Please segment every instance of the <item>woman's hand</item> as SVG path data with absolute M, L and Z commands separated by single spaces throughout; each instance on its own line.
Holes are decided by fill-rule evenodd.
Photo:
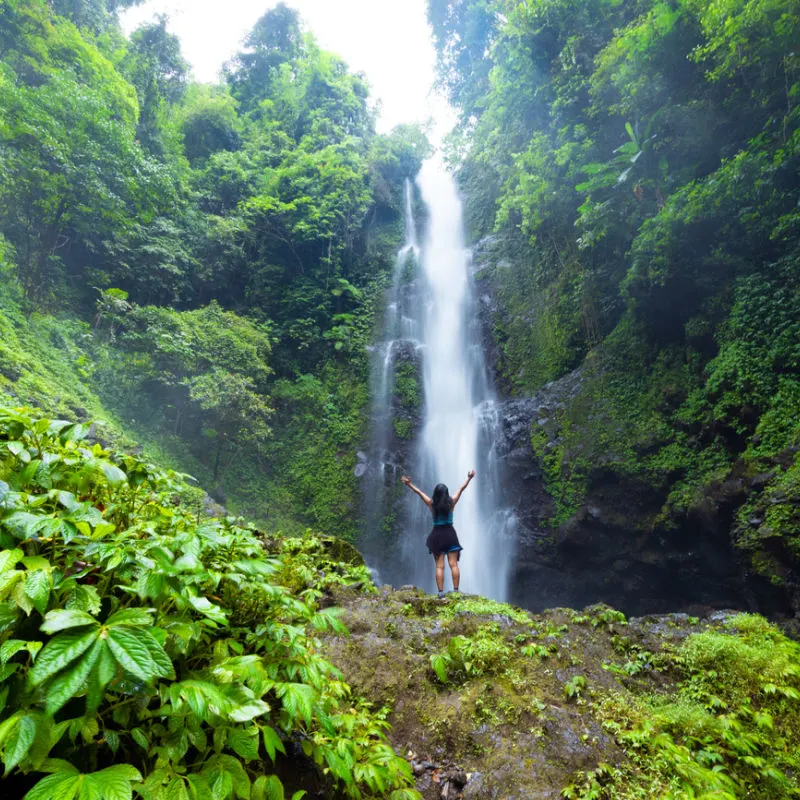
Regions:
M 411 480 L 408 476 L 404 475 L 401 478 L 401 482 L 407 486 L 411 486 Z
M 468 472 L 468 480 L 472 480 L 475 477 L 476 473 L 474 469 Z

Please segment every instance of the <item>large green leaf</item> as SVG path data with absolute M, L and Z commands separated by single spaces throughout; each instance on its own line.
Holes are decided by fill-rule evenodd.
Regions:
M 110 484 L 115 487 L 124 483 L 127 479 L 126 473 L 118 467 L 110 462 L 106 461 L 101 461 L 100 466 L 101 470 L 109 483 Z
M 153 624 L 153 619 L 154 609 L 130 608 L 132 609 L 124 609 L 113 614 L 106 620 L 105 625 L 110 627 L 122 625 L 148 627 Z
M 264 745 L 271 760 L 274 761 L 276 750 L 284 754 L 286 753 L 283 742 L 275 729 L 268 725 L 267 725 L 262 729 L 262 733 Z
M 25 573 L 19 571 L 17 577 L 13 590 L 10 595 L 19 607 L 24 611 L 26 615 L 30 615 L 34 607 L 33 602 L 25 592 L 24 582 Z M 6 573 L 7 577 L 10 573 Z
M 87 715 L 96 712 L 102 702 L 105 688 L 113 679 L 118 671 L 118 667 L 106 641 L 101 640 L 102 647 L 95 668 L 90 674 L 87 688 L 86 709 Z
M 169 656 L 163 648 L 150 632 L 146 631 L 146 635 L 141 637 L 143 642 L 147 648 L 151 658 L 157 670 L 157 675 L 164 678 L 175 679 L 175 673 L 172 661 Z
M 12 514 L 3 520 L 3 524 L 19 539 L 29 539 L 35 537 L 46 522 L 48 518 L 27 512 L 19 511 Z
M 11 639 L 3 643 L 0 647 L 0 664 L 4 664 L 18 652 L 22 651 L 26 648 L 26 644 L 25 640 Z
M 293 718 L 301 717 L 306 723 L 310 722 L 313 711 L 313 703 L 316 696 L 315 690 L 310 685 L 299 683 L 287 683 L 279 686 L 276 693 L 281 697 L 284 707 Z
M 49 571 L 41 570 L 36 570 L 27 574 L 24 584 L 24 592 L 31 600 L 35 609 L 43 616 L 46 612 L 48 603 L 50 598 L 51 586 L 51 576 Z
M 0 574 L 0 596 L 4 597 L 13 596 L 13 592 L 18 582 L 24 578 L 25 573 L 20 570 L 11 570 Z
M 269 705 L 265 701 L 254 699 L 236 706 L 231 709 L 228 716 L 232 721 L 239 722 L 246 722 L 268 713 L 270 709 Z
M 80 786 L 82 776 L 76 771 L 62 770 L 44 778 L 35 785 L 25 796 L 24 800 L 73 800 L 76 796 Z
M 0 634 L 4 633 L 10 628 L 15 625 L 19 617 L 18 609 L 11 603 L 6 602 L 4 603 L 0 603 Z
M 109 629 L 106 641 L 116 661 L 128 672 L 144 681 L 149 681 L 159 676 L 161 672 L 151 656 L 150 651 L 144 638 L 150 635 L 143 631 L 129 630 L 119 627 Z
M 44 622 L 40 628 L 44 633 L 51 634 L 67 629 L 90 625 L 97 625 L 98 621 L 90 615 L 82 611 L 76 610 L 55 610 L 46 614 Z
M 178 708 L 184 703 L 188 705 L 196 716 L 203 720 L 207 721 L 220 716 L 224 717 L 232 705 L 231 701 L 219 686 L 211 682 L 196 680 L 187 680 L 172 684 L 169 688 L 169 696 L 174 707 Z
M 24 552 L 19 549 L 13 549 L 0 551 L 0 573 L 3 573 L 14 568 L 19 561 L 24 557 Z
M 68 631 L 60 634 L 48 643 L 40 653 L 34 665 L 29 673 L 29 680 L 32 686 L 39 685 L 69 665 L 91 647 L 98 637 L 100 631 L 96 628 L 91 630 L 81 629 Z
M 205 597 L 199 597 L 192 593 L 189 595 L 188 599 L 193 608 L 205 616 L 214 621 L 223 624 L 227 622 L 225 614 L 219 606 L 213 604 Z
M 101 650 L 106 646 L 102 640 L 96 640 L 90 650 L 73 666 L 66 670 L 52 681 L 47 688 L 46 713 L 52 716 L 59 710 L 73 697 L 81 694 L 86 687 L 88 676 L 98 660 Z
M 20 761 L 26 756 L 34 741 L 36 734 L 36 721 L 30 716 L 26 715 L 21 717 L 6 741 L 3 753 L 3 759 L 5 767 L 5 774 L 9 774 Z
M 25 568 L 31 571 L 36 570 L 46 570 L 51 568 L 51 564 L 48 559 L 41 556 L 28 556 L 21 559 L 21 561 Z
M 7 451 L 19 458 L 24 463 L 29 463 L 31 459 L 30 453 L 28 451 L 22 443 L 18 441 L 14 441 L 6 443 Z
M 142 781 L 141 774 L 131 765 L 116 765 L 93 773 L 81 774 L 72 767 L 65 768 L 42 779 L 26 794 L 24 800 L 132 800 L 132 784 Z
M 279 778 L 275 775 L 266 776 L 262 775 L 253 784 L 251 796 L 251 800 L 284 800 L 285 796 L 284 788 Z
M 132 800 L 132 783 L 137 783 L 141 781 L 142 777 L 138 770 L 129 765 L 115 765 L 94 773 L 84 775 L 84 785 L 79 796 L 79 800 Z
M 238 755 L 246 761 L 254 760 L 258 758 L 259 748 L 259 741 L 258 728 L 252 725 L 249 729 L 230 729 L 228 735 L 228 746 Z
M 234 796 L 242 800 L 249 800 L 250 796 L 251 781 L 240 761 L 232 756 L 224 754 L 218 754 L 207 760 L 202 769 L 201 773 L 213 788 L 221 782 L 232 783 Z
M 175 777 L 168 785 L 165 794 L 159 796 L 164 798 L 164 800 L 194 800 L 185 782 L 184 778 L 180 777 Z

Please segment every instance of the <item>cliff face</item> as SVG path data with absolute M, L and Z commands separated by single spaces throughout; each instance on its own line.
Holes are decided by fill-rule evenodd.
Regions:
M 741 443 L 724 450 L 709 424 L 680 415 L 692 388 L 686 379 L 682 385 L 665 366 L 659 375 L 634 353 L 620 359 L 618 351 L 630 346 L 634 336 L 624 329 L 593 350 L 577 368 L 526 396 L 508 373 L 508 341 L 504 339 L 502 287 L 506 272 L 502 243 L 491 237 L 475 246 L 475 276 L 480 289 L 484 345 L 495 368 L 494 382 L 507 396 L 500 408 L 501 427 L 496 447 L 506 466 L 505 501 L 517 510 L 520 535 L 509 595 L 511 601 L 530 609 L 603 602 L 638 614 L 737 607 L 790 617 L 800 614 L 800 567 L 789 520 L 798 518 L 796 481 L 797 447 L 771 459 L 748 458 Z

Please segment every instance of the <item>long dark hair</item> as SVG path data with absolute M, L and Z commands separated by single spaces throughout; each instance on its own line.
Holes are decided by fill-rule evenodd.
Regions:
M 432 511 L 435 519 L 447 518 L 451 512 L 452 506 L 452 500 L 447 486 L 440 483 L 435 486 L 432 497 Z

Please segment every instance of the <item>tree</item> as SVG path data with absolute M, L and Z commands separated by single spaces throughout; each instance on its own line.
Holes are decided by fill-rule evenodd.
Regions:
M 236 55 L 225 67 L 225 74 L 234 95 L 241 103 L 245 110 L 253 110 L 259 102 L 272 96 L 273 85 L 283 65 L 291 65 L 304 51 L 304 38 L 298 13 L 281 1 L 261 17 L 245 39 L 245 50 Z
M 136 88 L 139 99 L 140 115 L 137 130 L 137 136 L 150 152 L 158 156 L 164 156 L 165 148 L 162 118 L 166 110 L 180 101 L 186 89 L 189 68 L 181 53 L 179 39 L 166 30 L 167 18 L 162 14 L 155 23 L 143 25 L 131 34 L 127 53 L 120 66 L 122 71 Z
M 42 78 L 28 85 L 6 64 L 0 65 L 0 107 L 3 111 L 3 123 L 0 129 L 0 154 L 3 180 L 0 186 L 0 225 L 17 249 L 21 283 L 29 296 L 44 297 L 55 288 L 53 281 L 60 273 L 61 256 L 77 238 L 91 250 L 102 251 L 104 238 L 133 226 L 134 217 L 145 221 L 152 212 L 153 190 L 159 187 L 163 200 L 170 195 L 169 183 L 135 143 L 136 103 L 130 89 L 98 52 L 80 41 L 70 28 L 58 23 L 43 29 L 58 38 L 58 57 L 74 64 L 74 69 L 56 68 L 41 62 Z M 46 39 L 39 43 L 45 48 L 51 43 Z
M 234 98 L 221 87 L 211 87 L 203 85 L 195 85 L 190 88 L 188 95 L 180 110 L 180 126 L 183 137 L 185 155 L 193 165 L 198 166 L 213 154 L 223 151 L 235 151 L 241 146 L 243 125 L 237 111 L 237 104 Z
M 171 416 L 175 433 L 185 433 L 202 453 L 204 440 L 212 439 L 215 443 L 212 467 L 214 481 L 218 480 L 222 454 L 226 444 L 233 446 L 232 457 L 238 448 L 250 445 L 256 449 L 270 437 L 269 418 L 272 412 L 269 397 L 269 382 L 272 372 L 269 360 L 273 343 L 270 328 L 229 311 L 225 311 L 215 302 L 196 310 L 180 312 L 162 307 L 136 305 L 118 302 L 119 293 L 115 289 L 110 301 L 103 295 L 98 306 L 101 324 L 113 326 L 119 344 L 133 356 L 127 365 L 126 381 L 139 381 L 140 391 L 145 391 L 164 417 Z

